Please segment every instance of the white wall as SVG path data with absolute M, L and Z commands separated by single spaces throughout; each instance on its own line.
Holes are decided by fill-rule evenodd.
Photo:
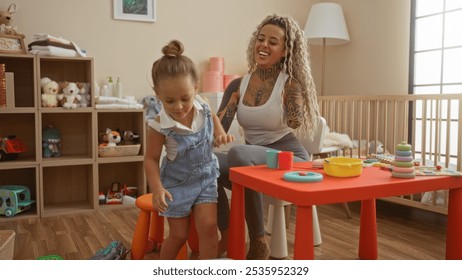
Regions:
M 46 33 L 74 41 L 95 60 L 95 80 L 100 84 L 104 82 L 106 76 L 120 77 L 127 95 L 134 95 L 138 98 L 151 94 L 150 83 L 150 69 L 153 61 L 161 56 L 160 48 L 172 39 L 179 39 L 185 44 L 185 54 L 191 57 L 198 65 L 200 72 L 208 68 L 208 58 L 214 56 L 223 56 L 225 60 L 225 70 L 227 74 L 237 73 L 242 74 L 246 72 L 245 52 L 248 40 L 255 28 L 266 15 L 276 13 L 291 15 L 303 28 L 312 4 L 320 1 L 308 0 L 197 0 L 193 1 L 181 0 L 157 0 L 157 22 L 151 23 L 113 20 L 112 0 L 14 0 L 20 5 L 13 22 L 26 37 L 26 44 L 31 43 L 33 33 Z M 343 6 L 351 39 L 349 44 L 327 48 L 326 91 L 327 95 L 348 94 L 366 94 L 407 93 L 409 19 L 410 1 L 396 0 L 351 0 L 347 1 L 335 1 Z M 319 80 L 321 48 L 312 46 L 313 74 L 317 85 Z M 12 1 L 1 0 L 0 7 L 6 9 Z
M 350 42 L 345 45 L 327 47 L 326 75 L 325 88 L 327 95 L 370 95 L 407 94 L 408 90 L 410 21 L 410 0 L 349 0 L 347 1 L 335 1 L 343 6 L 345 16 L 349 30 Z M 321 53 L 315 52 L 313 47 L 313 58 L 319 58 Z

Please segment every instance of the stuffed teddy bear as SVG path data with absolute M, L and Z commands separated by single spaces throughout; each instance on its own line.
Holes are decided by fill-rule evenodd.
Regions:
M 146 121 L 153 119 L 160 111 L 162 107 L 161 103 L 156 96 L 152 95 L 148 95 L 150 96 L 145 96 L 142 100 L 142 105 L 143 103 L 145 110 L 146 108 Z
M 91 97 L 89 93 L 90 89 L 90 83 L 78 82 L 76 83 L 79 89 L 79 93 L 78 93 L 81 98 L 80 100 L 79 107 L 81 107 L 85 108 L 91 105 Z
M 46 85 L 47 84 L 51 81 L 53 81 L 48 77 L 42 77 L 40 80 L 41 89 L 41 93 L 44 93 L 44 88 Z
M 65 108 L 68 109 L 73 109 L 77 108 L 78 105 L 80 100 L 81 100 L 81 96 L 78 94 L 80 90 L 77 85 L 76 83 L 70 82 L 64 82 L 59 85 L 62 89 L 62 93 L 58 95 L 58 100 L 60 101 L 60 105 Z
M 42 89 L 41 99 L 42 107 L 57 107 L 58 105 L 58 98 L 59 86 L 57 82 L 53 81 L 46 77 L 41 79 Z
M 18 8 L 18 4 L 17 3 L 13 3 L 7 8 L 9 9 L 0 11 L 0 33 L 8 34 L 11 35 L 15 35 L 20 33 L 17 33 L 17 27 L 15 26 L 11 26 L 12 18 L 12 14 L 16 12 Z
M 49 125 L 42 129 L 42 141 L 43 153 L 43 157 L 47 158 L 52 157 L 57 157 L 61 156 L 61 154 L 60 150 L 61 144 L 60 143 L 61 139 L 60 131 L 56 128 L 51 125 Z

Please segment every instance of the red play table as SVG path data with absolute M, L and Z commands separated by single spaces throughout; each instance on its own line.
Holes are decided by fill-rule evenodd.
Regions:
M 276 198 L 291 202 L 297 206 L 294 253 L 294 259 L 314 259 L 314 253 L 312 227 L 312 206 L 317 205 L 353 201 L 361 201 L 360 229 L 358 256 L 362 259 L 378 259 L 375 199 L 377 198 L 439 190 L 449 189 L 449 199 L 446 250 L 446 259 L 462 259 L 462 176 L 417 176 L 413 179 L 401 179 L 392 177 L 390 172 L 374 167 L 364 168 L 361 176 L 350 178 L 339 178 L 326 175 L 323 170 L 312 170 L 311 161 L 303 163 L 294 163 L 294 170 L 318 172 L 323 174 L 324 178 L 321 182 L 309 183 L 300 183 L 288 182 L 282 179 L 283 174 L 288 170 L 267 169 L 266 165 L 238 167 L 230 168 L 230 179 L 233 184 L 231 201 L 230 236 L 228 247 L 228 257 L 234 259 L 245 259 L 245 231 L 244 188 L 249 188 Z

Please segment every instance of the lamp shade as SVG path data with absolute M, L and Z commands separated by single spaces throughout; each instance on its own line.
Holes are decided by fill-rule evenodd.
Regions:
M 348 43 L 350 40 L 344 17 L 342 8 L 339 4 L 333 3 L 317 3 L 312 6 L 304 30 L 305 36 L 310 44 L 319 45 L 323 45 L 323 39 L 325 39 L 326 45 L 336 45 Z

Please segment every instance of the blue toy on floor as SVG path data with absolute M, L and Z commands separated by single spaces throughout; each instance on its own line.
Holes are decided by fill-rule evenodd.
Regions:
M 30 209 L 32 204 L 36 201 L 31 200 L 29 188 L 25 186 L 15 185 L 4 185 L 0 187 L 0 215 L 4 215 L 7 217 L 12 217 L 19 213 Z

